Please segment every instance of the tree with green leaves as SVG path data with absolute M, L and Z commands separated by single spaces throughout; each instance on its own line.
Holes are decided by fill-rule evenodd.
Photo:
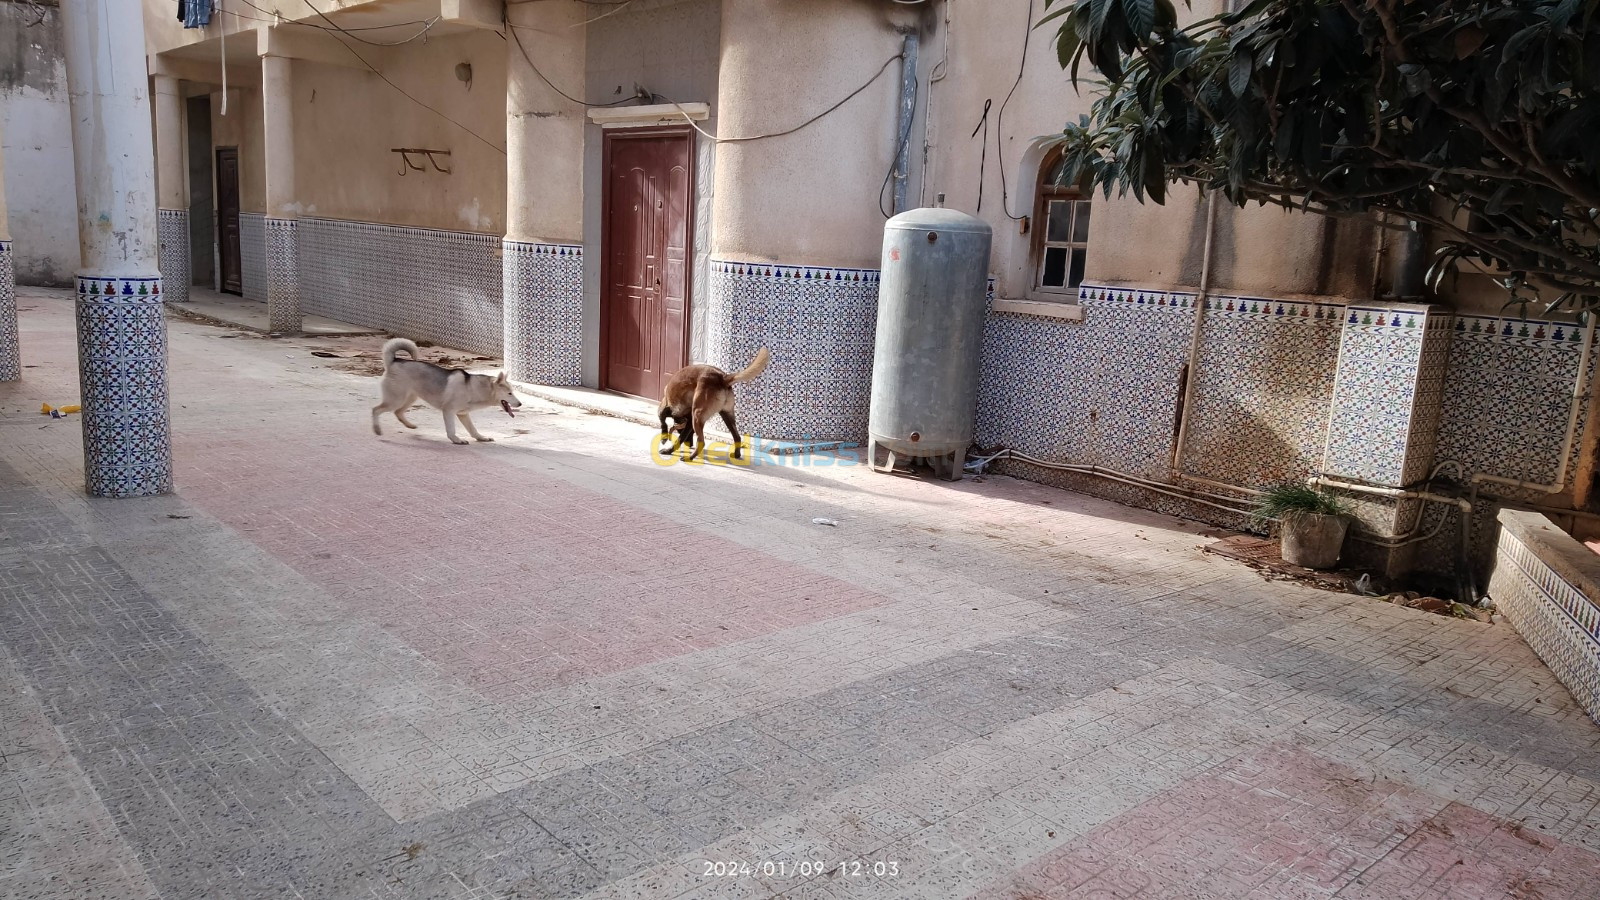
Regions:
M 1237 10 L 1180 27 L 1173 0 L 1046 0 L 1061 64 L 1079 87 L 1085 60 L 1105 78 L 1091 113 L 1061 135 L 1063 183 L 1165 202 L 1168 184 L 1186 181 L 1242 206 L 1254 201 L 1335 217 L 1362 217 L 1390 227 L 1425 226 L 1438 248 L 1427 279 L 1432 287 L 1459 270 L 1486 272 L 1510 290 L 1512 303 L 1540 300 L 1548 310 L 1584 311 L 1600 308 L 1600 18 L 1600 0 L 1245 0 Z

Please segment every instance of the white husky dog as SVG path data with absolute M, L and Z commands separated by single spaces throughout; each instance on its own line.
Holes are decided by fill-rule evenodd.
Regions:
M 442 411 L 447 434 L 451 442 L 464 445 L 469 442 L 458 436 L 455 426 L 457 418 L 475 440 L 485 442 L 494 440 L 479 433 L 470 417 L 470 411 L 498 405 L 514 418 L 513 409 L 523 406 L 512 390 L 504 372 L 496 376 L 472 374 L 460 369 L 449 369 L 418 359 L 418 349 L 414 341 L 396 337 L 385 343 L 382 353 L 385 367 L 381 384 L 383 401 L 372 409 L 372 423 L 375 434 L 382 435 L 379 419 L 382 413 L 392 412 L 403 426 L 414 429 L 418 427 L 406 418 L 405 412 L 418 398 Z M 404 351 L 410 358 L 397 358 L 397 353 Z

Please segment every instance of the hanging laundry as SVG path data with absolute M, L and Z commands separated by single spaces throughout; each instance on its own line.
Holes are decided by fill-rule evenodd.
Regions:
M 180 0 L 180 10 L 185 28 L 199 28 L 207 26 L 210 22 L 213 10 L 214 0 Z

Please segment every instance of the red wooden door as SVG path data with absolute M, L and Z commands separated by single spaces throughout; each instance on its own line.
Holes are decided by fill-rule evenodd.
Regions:
M 654 133 L 637 135 L 608 135 L 607 143 L 603 304 L 604 388 L 657 400 L 668 375 L 687 364 L 689 227 L 691 172 L 691 142 L 688 135 Z

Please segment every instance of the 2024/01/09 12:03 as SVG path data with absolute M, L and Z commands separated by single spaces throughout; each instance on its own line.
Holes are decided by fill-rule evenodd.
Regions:
M 755 865 L 742 861 L 720 861 L 702 860 L 705 867 L 701 877 L 732 877 L 745 876 L 782 877 L 812 877 L 828 874 L 849 878 L 869 876 L 894 878 L 899 875 L 899 861 L 848 860 L 830 864 L 819 860 L 784 861 L 766 861 Z

